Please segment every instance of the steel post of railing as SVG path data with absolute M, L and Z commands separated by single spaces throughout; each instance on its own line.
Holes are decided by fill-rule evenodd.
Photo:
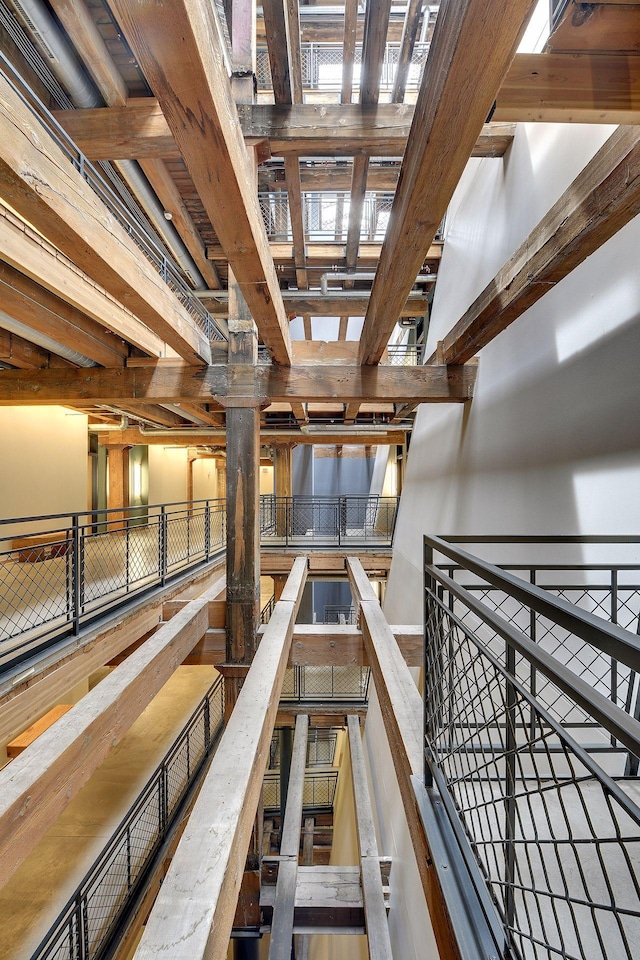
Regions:
M 72 588 L 73 632 L 76 637 L 80 631 L 81 603 L 81 579 L 82 575 L 81 564 L 81 550 L 80 537 L 79 514 L 74 514 L 72 520 Z
M 166 582 L 168 559 L 168 534 L 166 506 L 162 505 L 160 510 L 159 523 L 159 572 L 161 583 L 164 586 Z
M 516 655 L 513 646 L 507 642 L 505 648 L 505 666 L 506 670 L 505 687 L 506 713 L 505 746 L 505 837 L 504 849 L 505 877 L 504 909 L 506 933 L 508 937 L 515 921 L 515 897 L 514 893 L 515 875 L 516 790 L 516 749 L 517 745 L 516 734 L 516 708 L 517 700 L 515 688 L 510 678 L 516 675 Z
M 211 510 L 210 501 L 207 499 L 205 506 L 205 559 L 209 560 L 210 556 L 211 536 Z

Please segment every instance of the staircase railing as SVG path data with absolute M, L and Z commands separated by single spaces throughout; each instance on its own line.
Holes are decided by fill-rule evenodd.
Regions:
M 88 872 L 48 933 L 32 956 L 32 960 L 98 960 L 105 955 L 127 911 L 147 882 L 157 855 L 181 815 L 189 794 L 208 758 L 215 751 L 224 722 L 224 683 L 219 676 L 197 708 L 112 838 Z
M 497 912 L 498 923 L 493 925 L 496 954 L 519 958 L 631 958 L 636 955 L 640 921 L 640 812 L 636 779 L 627 777 L 640 752 L 640 725 L 633 715 L 640 658 L 639 637 L 599 615 L 469 554 L 442 538 L 425 536 L 425 784 L 437 793 L 474 886 L 479 908 L 492 926 L 492 910 Z M 562 572 L 561 586 L 570 568 L 588 588 L 604 565 L 528 564 L 527 570 Z M 626 583 L 635 595 L 632 577 Z

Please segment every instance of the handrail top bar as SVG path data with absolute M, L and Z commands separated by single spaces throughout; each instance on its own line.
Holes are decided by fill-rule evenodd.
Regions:
M 470 535 L 446 535 L 442 534 L 437 537 L 443 541 L 453 544 L 460 543 L 496 543 L 515 544 L 519 543 L 532 544 L 536 543 L 545 544 L 640 544 L 640 535 L 526 535 L 480 535 L 476 534 Z
M 630 750 L 635 756 L 640 756 L 640 721 L 636 720 L 594 688 L 564 664 L 527 637 L 523 632 L 500 616 L 471 594 L 465 588 L 442 573 L 432 564 L 426 569 L 455 596 L 475 613 L 519 653 L 595 719 Z
M 496 564 L 498 569 L 512 571 L 516 570 L 535 571 L 555 571 L 559 572 L 572 571 L 611 571 L 632 570 L 636 571 L 640 569 L 640 560 L 635 563 L 568 563 L 560 562 L 555 564 L 529 563 L 512 563 Z M 438 563 L 441 568 L 452 570 L 461 570 L 466 568 L 458 563 Z
M 566 600 L 554 596 L 541 587 L 529 583 L 448 543 L 438 536 L 424 535 L 424 543 L 461 564 L 467 569 L 481 576 L 495 586 L 500 587 L 532 609 L 554 621 L 559 625 L 632 669 L 640 672 L 640 638 L 616 624 L 612 624 L 589 612 L 576 607 Z M 428 567 L 430 573 L 443 582 L 437 567 L 433 564 Z M 447 577 L 448 583 L 455 583 Z
M 27 523 L 77 517 L 102 517 L 106 514 L 115 513 L 120 514 L 134 510 L 139 511 L 160 510 L 167 507 L 180 506 L 189 508 L 195 505 L 222 502 L 226 502 L 224 498 L 212 498 L 187 501 L 179 501 L 155 504 L 130 505 L 125 507 L 109 508 L 87 509 L 54 514 L 0 519 L 0 526 L 19 523 Z

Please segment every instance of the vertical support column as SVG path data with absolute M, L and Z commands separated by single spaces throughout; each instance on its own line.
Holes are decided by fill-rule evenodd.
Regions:
M 117 444 L 108 446 L 108 473 L 107 510 L 119 511 L 109 515 L 109 532 L 116 531 L 124 527 L 125 511 L 128 506 L 128 446 Z
M 260 614 L 259 473 L 260 440 L 259 435 L 259 402 L 253 395 L 253 370 L 257 357 L 257 331 L 239 287 L 230 273 L 229 292 L 229 354 L 230 376 L 241 395 L 229 396 L 227 402 L 227 461 L 226 484 L 227 520 L 227 577 L 226 658 L 228 664 L 250 665 L 255 653 Z M 241 677 L 227 677 L 225 690 L 229 709 L 235 704 L 241 683 Z M 243 392 L 243 374 L 251 373 Z
M 274 454 L 274 488 L 276 499 L 276 535 L 285 538 L 292 532 L 289 528 L 291 523 L 292 471 L 292 444 L 275 444 L 273 448 Z

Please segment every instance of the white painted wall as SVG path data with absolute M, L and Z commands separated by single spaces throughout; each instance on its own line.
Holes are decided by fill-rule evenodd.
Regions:
M 402 497 L 385 608 L 389 622 L 422 622 L 422 533 L 638 533 L 640 529 L 640 268 L 640 218 L 635 219 L 482 351 L 476 393 L 471 405 L 422 405 L 417 416 Z M 611 128 L 561 125 L 521 125 L 505 161 L 472 160 L 452 201 L 427 346 L 429 354 L 611 133 Z M 381 852 L 393 856 L 391 930 L 395 956 L 416 959 L 436 955 L 429 920 L 411 894 L 420 888 L 379 708 L 373 698 L 369 708 L 365 740 L 375 800 Z
M 207 499 L 214 499 L 218 497 L 217 469 L 217 461 L 214 459 L 200 459 L 193 462 L 193 496 L 194 500 Z
M 0 519 L 87 510 L 88 443 L 87 416 L 63 407 L 6 407 L 0 409 Z
M 149 505 L 187 501 L 187 448 L 168 447 L 149 445 Z

